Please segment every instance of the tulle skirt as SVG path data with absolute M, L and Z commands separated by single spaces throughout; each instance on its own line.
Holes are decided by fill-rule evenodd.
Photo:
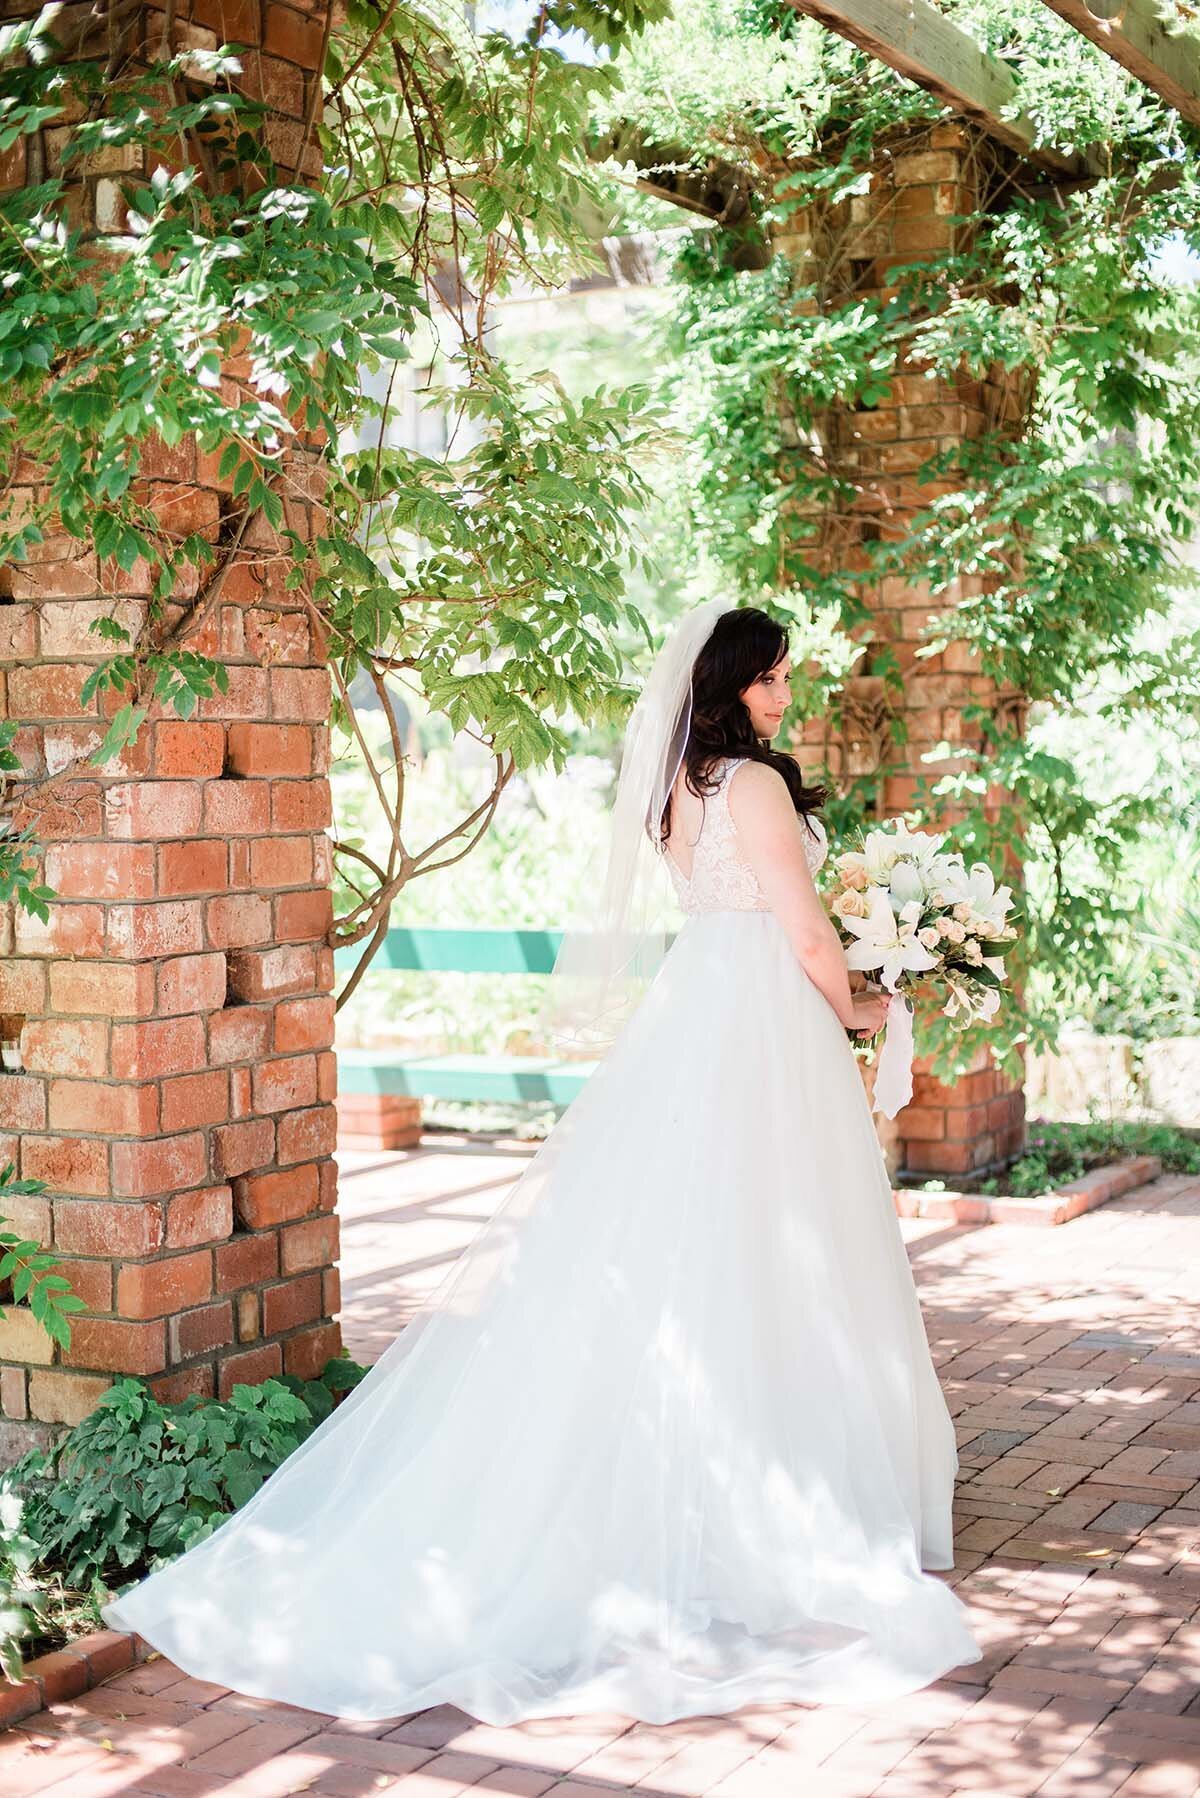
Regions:
M 953 1566 L 951 1508 L 957 1457 L 864 1088 L 846 1035 L 769 912 L 716 912 L 690 918 L 613 1049 L 454 1270 L 359 1385 L 244 1506 L 202 1543 L 103 1607 L 110 1626 L 135 1630 L 190 1674 L 251 1694 L 360 1720 L 399 1716 L 447 1702 L 488 1723 L 602 1711 L 657 1723 L 775 1700 L 859 1704 L 914 1690 L 982 1655 L 957 1594 L 925 1570 Z

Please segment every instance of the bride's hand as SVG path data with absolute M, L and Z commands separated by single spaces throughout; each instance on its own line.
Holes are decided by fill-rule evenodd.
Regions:
M 884 992 L 861 992 L 852 995 L 852 1017 L 847 1027 L 858 1035 L 866 1037 L 873 1036 L 885 1026 L 891 994 Z

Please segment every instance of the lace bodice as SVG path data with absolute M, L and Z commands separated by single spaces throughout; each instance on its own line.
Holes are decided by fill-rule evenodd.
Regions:
M 711 770 L 721 784 L 716 793 L 705 797 L 699 837 L 693 848 L 691 877 L 684 874 L 668 849 L 664 857 L 682 908 L 688 914 L 730 910 L 765 911 L 769 908 L 753 870 L 738 854 L 736 826 L 728 806 L 728 792 L 731 776 L 743 757 L 723 757 Z M 799 821 L 809 867 L 815 872 L 826 858 L 827 840 L 819 818 Z

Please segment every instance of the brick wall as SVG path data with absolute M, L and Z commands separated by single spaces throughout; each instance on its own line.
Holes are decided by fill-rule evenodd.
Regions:
M 979 743 L 979 726 L 967 724 L 962 708 L 980 704 L 1019 722 L 1023 716 L 1022 696 L 995 688 L 966 644 L 950 644 L 941 655 L 917 658 L 923 624 L 972 590 L 966 577 L 934 604 L 928 591 L 899 579 L 886 579 L 871 597 L 874 616 L 863 643 L 890 647 L 903 674 L 904 694 L 896 704 L 880 677 L 864 671 L 847 681 L 841 727 L 826 719 L 811 720 L 794 745 L 803 764 L 873 781 L 877 816 L 893 816 L 914 800 L 918 774 L 932 779 L 958 764 L 920 759 L 935 743 Z M 885 292 L 894 267 L 965 246 L 966 226 L 952 221 L 986 200 L 985 184 L 997 173 L 994 158 L 963 127 L 949 122 L 881 146 L 869 192 L 824 212 L 792 220 L 776 246 L 818 274 L 832 303 Z M 821 420 L 823 448 L 830 463 L 856 483 L 853 501 L 837 516 L 821 516 L 812 559 L 844 567 L 866 566 L 858 546 L 870 539 L 901 538 L 909 517 L 956 484 L 952 477 L 918 483 L 915 472 L 925 460 L 997 426 L 1007 429 L 1021 416 L 1021 397 L 1002 379 L 945 381 L 911 365 L 903 367 L 880 404 L 870 409 L 832 408 Z M 953 1087 L 934 1080 L 918 1060 L 912 1102 L 892 1123 L 878 1119 L 892 1170 L 951 1177 L 994 1167 L 1019 1152 L 1025 1138 L 1022 1086 L 995 1072 L 985 1048 Z M 908 742 L 896 744 L 888 727 L 894 714 L 902 716 Z M 993 788 L 986 800 L 992 816 L 1011 799 Z M 1016 887 L 1020 868 L 1009 867 L 1003 877 Z
M 111 614 L 136 632 L 146 614 L 146 588 L 69 537 L 49 535 L 30 563 L 0 569 L 0 715 L 20 720 L 19 753 L 31 784 L 66 771 L 37 815 L 47 880 L 59 893 L 47 925 L 20 913 L 6 919 L 0 989 L 10 1071 L 0 1076 L 0 1154 L 46 1185 L 45 1195 L 8 1204 L 16 1225 L 54 1247 L 89 1309 L 75 1319 L 70 1350 L 55 1349 L 20 1306 L 0 1324 L 0 1460 L 86 1413 L 115 1373 L 144 1374 L 162 1397 L 220 1393 L 282 1371 L 312 1376 L 339 1347 L 334 1145 L 334 1083 L 328 767 L 329 679 L 301 602 L 283 586 L 287 560 L 269 528 L 252 526 L 192 647 L 224 658 L 230 689 L 186 721 L 156 710 L 131 749 L 99 768 L 72 760 L 99 743 L 112 696 L 81 704 L 80 687 L 104 647 L 88 625 Z M 273 107 L 264 129 L 281 161 L 298 154 L 323 38 L 320 8 L 201 0 L 176 12 L 177 43 L 247 42 L 244 84 Z M 189 443 L 149 446 L 140 470 L 160 524 L 217 539 L 229 501 L 211 457 Z M 119 184 L 146 173 L 127 158 L 120 173 L 92 163 L 72 193 L 72 209 L 86 227 L 121 205 Z M 301 439 L 288 469 L 288 525 L 307 536 L 315 528 L 320 469 L 317 448 Z M 134 54 L 138 29 L 160 40 L 164 16 L 146 7 L 130 24 Z M 26 178 L 22 157 L 9 152 L 2 175 L 9 186 Z M 39 146 L 53 170 L 57 145 Z

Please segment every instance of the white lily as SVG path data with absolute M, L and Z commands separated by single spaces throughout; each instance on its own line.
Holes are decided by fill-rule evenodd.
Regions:
M 896 909 L 909 902 L 924 902 L 926 894 L 926 882 L 921 870 L 909 860 L 898 860 L 891 869 L 890 892 L 893 905 Z
M 893 991 L 903 972 L 925 970 L 938 965 L 938 958 L 920 943 L 915 934 L 920 916 L 920 904 L 915 901 L 904 904 L 898 914 L 893 909 L 886 889 L 874 886 L 869 893 L 869 909 L 866 918 L 847 916 L 840 921 L 858 939 L 846 952 L 846 967 L 866 971 L 880 970 L 884 986 Z
M 984 862 L 975 862 L 968 871 L 965 867 L 955 870 L 947 885 L 954 902 L 967 905 L 974 917 L 991 932 L 1002 929 L 1012 901 L 1011 887 L 1005 886 L 997 888 L 990 868 Z

